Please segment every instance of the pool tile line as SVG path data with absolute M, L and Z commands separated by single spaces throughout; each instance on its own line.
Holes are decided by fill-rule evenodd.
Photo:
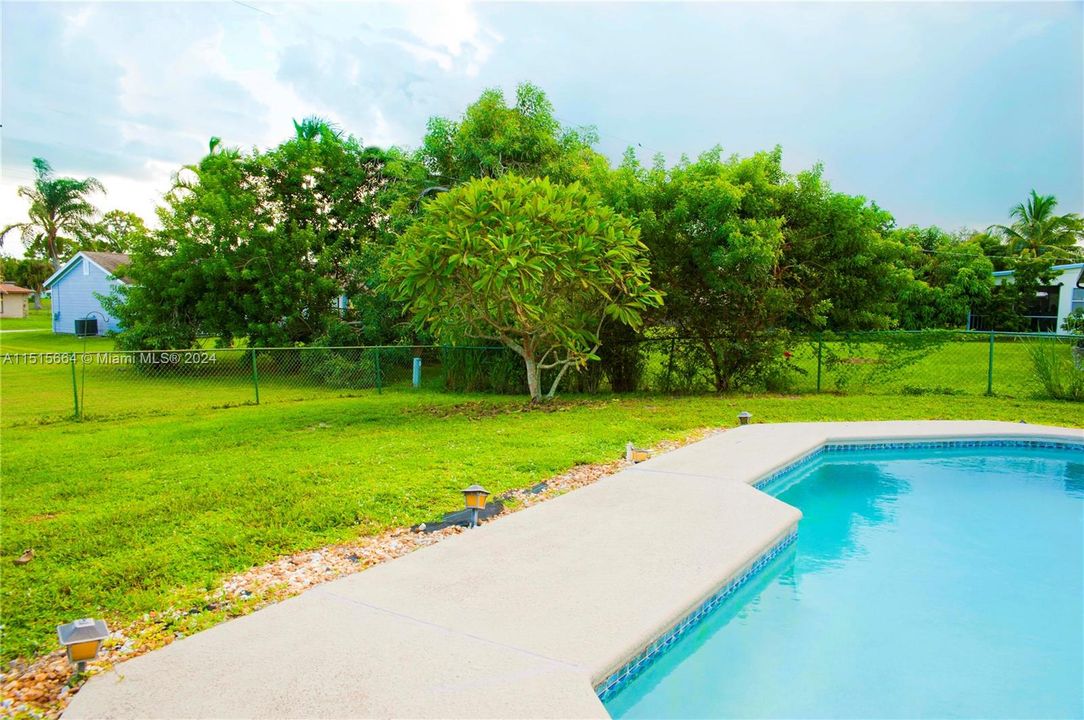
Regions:
M 729 582 L 671 628 L 634 656 L 618 670 L 596 685 L 596 693 L 602 702 L 614 696 L 651 665 L 679 639 L 706 619 L 713 611 L 756 576 L 785 550 L 797 540 L 797 528 L 793 527 L 783 538 L 762 554 L 741 574 Z
M 766 475 L 752 484 L 754 488 L 763 491 L 778 480 L 828 453 L 843 453 L 882 450 L 905 450 L 983 448 L 995 447 L 1006 448 L 1050 449 L 1073 452 L 1084 452 L 1084 443 L 1051 439 L 999 438 L 989 438 L 971 439 L 912 440 L 890 441 L 863 441 L 845 442 L 831 441 Z

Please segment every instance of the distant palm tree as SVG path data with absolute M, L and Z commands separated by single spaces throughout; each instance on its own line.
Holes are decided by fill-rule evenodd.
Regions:
M 1032 190 L 1027 201 L 1014 207 L 1009 215 L 1015 220 L 1011 225 L 993 225 L 988 229 L 1002 236 L 1013 254 L 1026 254 L 1036 257 L 1043 255 L 1054 255 L 1068 258 L 1084 252 L 1078 245 L 1084 235 L 1084 219 L 1074 213 L 1057 215 L 1053 212 L 1058 202 L 1053 195 L 1041 196 Z
M 30 201 L 28 221 L 10 225 L 0 230 L 0 244 L 8 233 L 18 229 L 24 244 L 31 251 L 44 252 L 54 268 L 59 267 L 62 244 L 86 230 L 98 210 L 87 200 L 87 196 L 95 192 L 106 192 L 101 183 L 95 178 L 78 179 L 55 176 L 48 162 L 40 158 L 33 158 L 36 177 L 33 186 L 20 186 L 17 193 Z
M 337 139 L 342 137 L 342 131 L 336 125 L 325 119 L 317 116 L 309 116 L 300 121 L 293 120 L 296 137 L 300 140 L 308 140 Z

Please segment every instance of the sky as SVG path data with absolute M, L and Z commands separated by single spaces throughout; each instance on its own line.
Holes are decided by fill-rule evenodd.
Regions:
M 417 147 L 431 115 L 457 117 L 484 89 L 498 87 L 512 98 L 517 82 L 531 81 L 546 90 L 564 124 L 596 126 L 600 150 L 615 160 L 631 145 L 647 159 L 660 152 L 671 162 L 717 145 L 741 155 L 782 145 L 786 169 L 796 172 L 821 161 L 834 189 L 873 199 L 903 224 L 936 224 L 950 230 L 1006 222 L 1008 211 L 1032 189 L 1057 196 L 1061 212 L 1084 212 L 1084 2 L 573 3 L 370 2 L 286 3 L 258 0 L 173 3 L 42 3 L 1 0 L 0 5 L 0 226 L 25 218 L 26 204 L 15 191 L 32 180 L 31 158 L 44 156 L 61 175 L 98 177 L 109 193 L 95 198 L 99 208 L 132 210 L 150 220 L 175 171 L 205 154 L 211 135 L 234 147 L 269 147 L 292 135 L 292 118 L 323 115 L 369 144 Z M 13 235 L 5 244 L 5 254 L 22 254 Z

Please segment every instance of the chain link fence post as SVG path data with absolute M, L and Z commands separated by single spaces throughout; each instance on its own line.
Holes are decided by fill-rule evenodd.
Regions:
M 822 367 L 823 345 L 823 334 L 818 332 L 817 355 L 816 393 L 820 393 L 822 386 Z
M 80 407 L 78 389 L 76 370 L 76 353 L 72 352 L 70 356 L 71 373 L 73 394 L 74 410 L 74 415 L 76 419 L 80 419 Z
M 258 406 L 260 403 L 260 396 L 258 374 L 257 366 L 256 349 L 252 348 L 250 352 L 251 358 L 251 373 L 255 395 L 255 402 Z
M 378 394 L 382 393 L 381 361 L 380 346 L 375 348 L 375 363 L 376 387 Z
M 986 396 L 990 396 L 993 395 L 993 372 L 994 358 L 995 336 L 994 332 L 991 331 L 989 338 L 988 363 L 988 370 Z

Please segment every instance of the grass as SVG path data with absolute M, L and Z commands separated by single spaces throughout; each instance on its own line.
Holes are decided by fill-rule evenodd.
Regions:
M 208 350 L 212 363 L 192 362 L 156 375 L 133 365 L 109 361 L 132 355 L 105 355 L 114 346 L 110 338 L 78 338 L 41 331 L 0 334 L 0 421 L 5 425 L 65 421 L 76 413 L 76 394 L 83 418 L 106 419 L 188 412 L 256 403 L 256 384 L 261 404 L 355 396 L 372 387 L 371 368 L 364 368 L 368 385 L 339 387 L 325 382 L 326 376 L 314 372 L 313 351 L 291 350 L 260 355 L 258 382 L 254 383 L 250 357 L 246 349 Z M 892 351 L 884 342 L 874 341 L 847 345 L 826 342 L 820 385 L 827 392 L 898 395 L 984 395 L 987 389 L 990 346 L 987 338 L 971 335 L 942 344 L 908 349 L 914 361 L 896 368 Z M 1068 362 L 1071 344 L 1063 340 L 1003 337 L 994 344 L 993 394 L 1009 398 L 1050 399 L 1038 372 L 1031 351 L 1042 346 Z M 709 391 L 706 370 L 689 378 L 678 368 L 672 374 L 684 381 L 667 384 L 668 343 L 655 343 L 648 348 L 645 386 L 657 392 L 669 388 Z M 817 364 L 815 347 L 802 343 L 788 362 L 793 367 L 789 385 L 772 389 L 810 393 L 816 390 Z M 410 385 L 410 350 L 401 353 L 384 352 L 383 371 L 386 384 Z M 442 385 L 438 353 L 424 357 L 423 384 L 434 389 Z M 45 353 L 30 365 L 21 353 Z M 71 358 L 81 360 L 72 373 Z
M 2 543 L 0 561 L 3 625 L 2 659 L 34 655 L 54 648 L 56 623 L 88 615 L 103 616 L 120 626 L 150 611 L 194 601 L 228 575 L 281 555 L 433 519 L 460 506 L 459 489 L 476 481 L 496 493 L 530 484 L 575 465 L 619 458 L 627 439 L 644 445 L 685 434 L 699 427 L 732 423 L 739 409 L 748 409 L 757 421 L 981 418 L 1081 426 L 1079 404 L 974 397 L 784 396 L 724 397 L 594 397 L 563 402 L 543 411 L 527 411 L 519 398 L 454 395 L 423 390 L 371 393 L 352 399 L 328 399 L 95 422 L 3 426 Z M 37 555 L 30 564 L 15 567 L 11 561 L 31 546 Z
M 29 304 L 28 318 L 0 318 L 0 331 L 9 330 L 51 330 L 51 305 L 49 299 L 43 299 L 41 309 L 34 309 L 32 300 Z
M 0 442 L 2 446 L 0 593 L 3 630 L 0 659 L 30 656 L 53 647 L 55 624 L 83 615 L 101 615 L 120 625 L 153 610 L 195 602 L 225 576 L 282 555 L 436 518 L 459 505 L 459 488 L 477 481 L 496 493 L 529 485 L 576 464 L 616 459 L 628 439 L 647 444 L 684 435 L 699 427 L 730 423 L 740 409 L 750 410 L 758 421 L 981 418 L 1081 426 L 1080 404 L 1040 400 L 1026 343 L 1010 340 L 995 344 L 995 391 L 1003 397 L 984 398 L 989 344 L 969 339 L 931 348 L 916 363 L 888 374 L 880 345 L 829 346 L 843 362 L 823 370 L 824 389 L 833 390 L 841 377 L 852 395 L 722 397 L 596 396 L 570 399 L 545 411 L 526 412 L 520 398 L 440 393 L 439 366 L 426 357 L 421 391 L 409 391 L 409 352 L 393 363 L 385 352 L 383 368 L 391 384 L 382 395 L 363 389 L 329 387 L 309 372 L 292 372 L 273 357 L 260 358 L 258 405 L 247 351 L 217 351 L 215 364 L 184 366 L 182 376 L 151 376 L 135 365 L 75 364 L 74 380 L 86 422 L 74 422 L 72 352 L 83 351 L 84 339 L 50 333 L 47 310 L 26 320 L 4 321 L 3 330 L 22 328 L 33 332 L 0 333 L 0 354 L 52 353 L 36 365 L 0 361 Z M 791 360 L 803 370 L 799 388 L 809 391 L 815 382 L 816 356 L 807 345 Z M 91 353 L 112 349 L 110 338 L 88 338 L 85 347 Z M 13 566 L 11 560 L 32 546 L 37 556 L 29 565 Z M 666 365 L 651 357 L 653 374 Z

